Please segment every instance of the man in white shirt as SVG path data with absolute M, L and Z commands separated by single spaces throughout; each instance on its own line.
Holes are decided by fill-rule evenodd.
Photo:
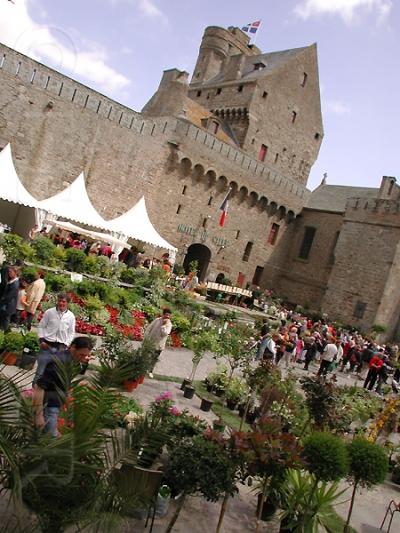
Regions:
M 172 323 L 170 319 L 171 315 L 171 311 L 168 309 L 164 309 L 162 316 L 153 320 L 146 330 L 144 336 L 144 341 L 149 341 L 153 344 L 155 351 L 154 350 L 153 369 L 157 362 L 161 353 L 165 348 L 168 337 L 172 330 Z M 152 377 L 152 372 L 150 372 L 148 376 Z
M 68 308 L 69 297 L 64 293 L 58 294 L 56 307 L 48 309 L 44 314 L 38 326 L 38 334 L 40 341 L 41 350 L 37 359 L 38 364 L 34 380 L 34 384 L 41 376 L 46 366 L 52 359 L 56 353 L 67 349 L 71 344 L 75 335 L 75 316 Z
M 327 373 L 332 362 L 336 360 L 338 352 L 338 349 L 332 336 L 328 336 L 328 341 L 322 353 L 320 367 L 318 371 L 318 376 L 322 375 L 326 376 Z

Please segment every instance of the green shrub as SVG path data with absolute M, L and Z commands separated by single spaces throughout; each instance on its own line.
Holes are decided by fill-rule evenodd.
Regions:
M 4 332 L 0 330 L 0 352 L 3 348 L 4 346 Z
M 369 442 L 366 438 L 357 437 L 347 446 L 350 462 L 349 474 L 355 483 L 367 488 L 383 482 L 388 471 L 389 465 L 388 458 L 383 448 L 377 444 Z
M 21 277 L 26 280 L 28 284 L 30 284 L 34 281 L 35 281 L 38 268 L 33 266 L 24 266 L 21 270 Z
M 64 264 L 66 260 L 66 251 L 63 247 L 56 246 L 54 250 L 53 261 L 53 265 L 56 266 L 64 266 Z
M 40 343 L 38 335 L 34 332 L 29 332 L 24 335 L 24 348 L 28 349 L 31 352 L 35 353 L 39 352 L 40 348 Z
M 98 257 L 90 255 L 86 257 L 85 266 L 85 271 L 89 274 L 95 275 L 99 275 L 100 273 L 100 266 L 98 261 Z
M 50 265 L 54 264 L 54 255 L 56 247 L 52 241 L 49 238 L 38 235 L 35 239 L 31 244 L 32 249 L 34 250 L 35 259 L 41 264 L 46 265 Z
M 191 330 L 191 324 L 189 319 L 185 317 L 182 313 L 177 312 L 173 313 L 171 320 L 172 320 L 173 329 L 177 332 L 180 333 L 186 332 Z
M 84 272 L 86 260 L 86 254 L 81 250 L 73 248 L 66 249 L 66 266 L 68 270 L 75 272 Z
M 21 333 L 15 332 L 9 332 L 4 335 L 3 349 L 7 352 L 18 353 L 22 352 L 24 345 L 24 338 Z
M 369 488 L 384 481 L 389 469 L 389 461 L 385 451 L 382 447 L 362 437 L 357 437 L 347 445 L 348 454 L 350 459 L 349 479 L 353 484 L 353 488 L 350 505 L 344 532 L 349 532 L 350 521 L 357 489 L 360 486 Z
M 136 269 L 128 268 L 122 272 L 120 278 L 122 282 L 131 284 L 135 284 L 136 281 L 138 276 L 137 277 L 137 273 Z
M 304 443 L 303 456 L 308 470 L 315 475 L 318 480 L 325 481 L 336 481 L 346 476 L 349 468 L 349 460 L 345 444 L 342 439 L 329 433 L 319 432 L 309 436 Z
M 0 235 L 0 246 L 4 253 L 6 262 L 12 264 L 17 260 L 28 260 L 32 259 L 33 255 L 33 251 L 31 247 L 19 236 L 15 234 L 11 233 L 4 233 Z
M 70 289 L 71 285 L 70 279 L 64 275 L 54 274 L 49 272 L 45 274 L 45 278 L 46 286 L 47 291 L 62 292 Z

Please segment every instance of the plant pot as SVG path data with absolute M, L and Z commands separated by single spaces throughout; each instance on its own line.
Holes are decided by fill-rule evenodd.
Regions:
M 222 397 L 224 395 L 225 391 L 225 389 L 219 388 L 215 388 L 214 394 L 219 397 Z
M 243 417 L 244 413 L 245 413 L 246 405 L 244 404 L 239 404 L 238 406 L 238 410 L 240 417 Z
M 189 385 L 185 387 L 184 392 L 184 397 L 188 399 L 192 399 L 194 395 L 195 391 L 194 387 L 193 387 Z
M 146 376 L 142 375 L 140 376 L 139 377 L 137 381 L 138 381 L 138 384 L 143 384 L 145 377 Z
M 213 390 L 213 385 L 209 383 L 206 383 L 206 387 L 207 391 L 211 393 Z
M 231 410 L 235 410 L 236 406 L 237 406 L 237 402 L 236 400 L 228 399 L 226 401 L 227 407 Z
M 2 354 L 2 363 L 6 365 L 15 366 L 17 361 L 18 356 L 16 353 L 10 352 L 6 352 Z
M 187 386 L 191 384 L 191 380 L 190 380 L 186 378 L 185 378 L 182 383 L 180 389 L 180 390 L 184 391 L 186 387 Z
M 19 363 L 20 368 L 28 370 L 32 369 L 36 361 L 36 355 L 32 355 L 28 353 L 23 353 L 21 357 L 21 359 Z
M 256 418 L 256 413 L 253 411 L 248 411 L 246 415 L 246 423 L 251 424 L 253 424 L 255 422 Z
M 131 392 L 137 388 L 138 384 L 137 380 L 125 380 L 123 383 L 123 387 L 126 392 Z
M 265 521 L 269 521 L 275 513 L 277 509 L 277 506 L 267 498 L 264 502 L 261 514 L 261 520 Z M 259 511 L 262 499 L 262 494 L 258 494 L 258 501 L 257 505 L 256 516 L 258 516 Z
M 210 411 L 211 407 L 214 401 L 203 398 L 201 402 L 200 410 L 201 408 L 201 410 L 206 412 Z

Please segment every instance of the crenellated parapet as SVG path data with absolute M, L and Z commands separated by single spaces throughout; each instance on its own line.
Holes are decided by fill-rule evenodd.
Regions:
M 349 198 L 346 204 L 345 221 L 355 221 L 372 224 L 379 224 L 400 225 L 400 200 L 393 200 L 381 198 Z

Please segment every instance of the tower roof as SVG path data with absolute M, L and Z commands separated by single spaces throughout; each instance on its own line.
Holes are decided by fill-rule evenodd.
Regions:
M 275 71 L 293 58 L 300 55 L 305 51 L 315 46 L 315 44 L 309 46 L 286 50 L 266 53 L 246 57 L 242 70 L 242 76 L 238 79 L 244 81 L 249 80 L 254 80 L 265 77 L 267 75 Z M 204 86 L 217 84 L 224 81 L 225 77 L 225 72 L 223 71 L 213 78 L 202 84 Z M 258 64 L 259 68 L 255 68 Z
M 349 198 L 377 198 L 380 189 L 374 188 L 322 184 L 312 192 L 306 205 L 304 206 L 308 209 L 311 209 L 342 213 L 346 210 L 346 203 Z

